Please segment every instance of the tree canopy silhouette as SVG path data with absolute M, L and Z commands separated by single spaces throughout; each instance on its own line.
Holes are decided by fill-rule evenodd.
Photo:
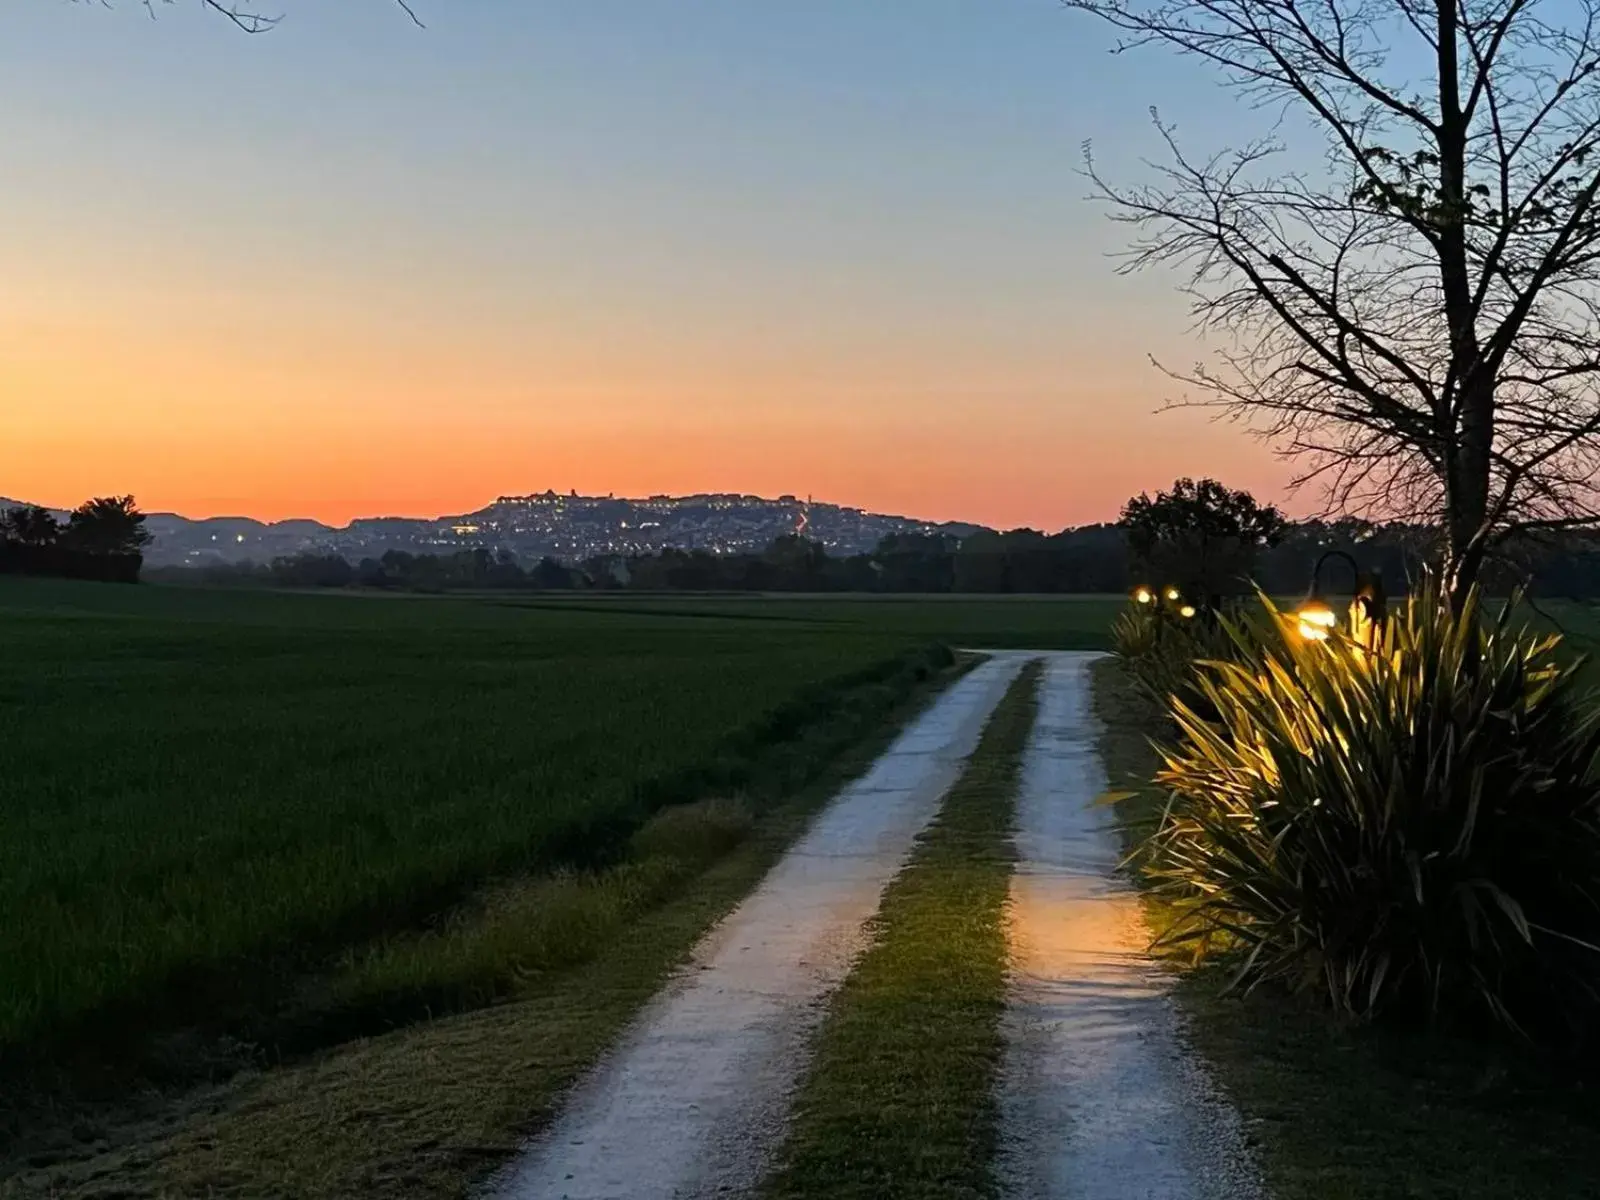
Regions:
M 1231 593 L 1246 585 L 1258 551 L 1278 545 L 1289 525 L 1277 508 L 1257 502 L 1248 491 L 1230 489 L 1214 479 L 1179 478 L 1172 487 L 1152 497 L 1144 492 L 1126 502 L 1121 518 L 1135 569 L 1148 574 L 1148 584 L 1175 584 L 1197 602 Z
M 1122 50 L 1160 44 L 1215 68 L 1228 86 L 1277 118 L 1274 131 L 1237 149 L 1197 155 L 1153 112 L 1169 153 L 1154 182 L 1126 188 L 1106 181 L 1088 155 L 1097 193 L 1136 231 L 1127 270 L 1162 264 L 1180 268 L 1199 323 L 1227 337 L 1214 362 L 1172 374 L 1201 393 L 1192 403 L 1221 406 L 1308 463 L 1299 482 L 1322 481 L 1330 509 L 1439 525 L 1449 586 L 1457 597 L 1506 538 L 1595 524 L 1600 517 L 1594 482 L 1600 454 L 1600 0 L 1065 0 L 1123 31 Z M 1290 148 L 1321 149 L 1321 165 L 1285 165 Z
M 22 505 L 0 512 L 0 541 L 8 540 L 28 547 L 41 547 L 57 544 L 62 529 L 51 511 L 39 505 Z
M 151 541 L 151 536 L 145 528 L 145 515 L 139 511 L 132 496 L 94 498 L 81 505 L 71 513 L 61 539 L 71 548 L 96 555 L 114 555 L 137 554 Z

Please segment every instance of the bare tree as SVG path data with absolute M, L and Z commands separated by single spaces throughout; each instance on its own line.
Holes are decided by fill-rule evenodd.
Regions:
M 1218 68 L 1226 83 L 1273 117 L 1272 132 L 1243 148 L 1196 158 L 1152 111 L 1169 153 L 1153 182 L 1129 188 L 1111 185 L 1088 160 L 1097 191 L 1137 233 L 1124 269 L 1178 266 L 1200 328 L 1224 335 L 1215 363 L 1171 374 L 1201 394 L 1179 402 L 1218 406 L 1308 465 L 1296 482 L 1325 484 L 1332 508 L 1427 522 L 1442 527 L 1449 590 L 1458 597 L 1505 538 L 1596 524 L 1600 438 L 1600 0 L 1064 0 L 1123 31 L 1119 51 L 1160 44 Z M 1301 128 L 1325 150 L 1321 167 L 1282 165 Z

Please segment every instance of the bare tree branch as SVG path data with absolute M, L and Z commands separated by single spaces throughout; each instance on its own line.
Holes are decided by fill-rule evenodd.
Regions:
M 278 25 L 283 19 L 282 15 L 269 15 L 256 9 L 253 5 L 234 3 L 229 0 L 199 0 L 201 6 L 219 14 L 244 32 L 252 34 L 264 33 Z M 417 28 L 425 28 L 409 0 L 392 0 Z M 156 16 L 156 0 L 139 0 L 152 19 Z M 112 0 L 99 0 L 103 7 L 112 7 Z M 158 0 L 162 5 L 173 5 L 177 0 Z
M 1086 167 L 1097 196 L 1134 235 L 1122 269 L 1177 268 L 1198 328 L 1224 340 L 1213 361 L 1170 376 L 1199 393 L 1177 403 L 1208 406 L 1241 421 L 1304 465 L 1296 483 L 1324 488 L 1329 509 L 1428 522 L 1444 530 L 1450 576 L 1459 588 L 1470 582 L 1495 545 L 1522 532 L 1600 524 L 1600 29 L 1600 0 L 1063 0 L 1122 31 L 1118 53 L 1159 44 L 1210 64 L 1242 97 L 1280 114 L 1270 135 L 1241 149 L 1199 159 L 1155 116 L 1167 154 L 1144 185 L 1124 188 L 1105 180 L 1086 146 Z M 1323 169 L 1284 168 L 1288 128 L 1322 142 Z

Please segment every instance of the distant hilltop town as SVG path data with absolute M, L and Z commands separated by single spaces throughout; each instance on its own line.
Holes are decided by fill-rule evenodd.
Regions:
M 983 527 L 962 523 L 934 523 L 784 495 L 775 499 L 726 493 L 636 498 L 586 496 L 553 492 L 501 497 L 477 512 L 427 519 L 399 517 L 360 518 L 340 528 L 304 518 L 267 522 L 234 516 L 194 520 L 173 514 L 150 514 L 146 527 L 155 539 L 146 550 L 147 565 L 176 566 L 252 560 L 258 562 L 307 552 L 334 553 L 353 561 L 395 550 L 417 553 L 445 553 L 479 546 L 507 550 L 521 560 L 534 561 L 547 556 L 572 564 L 599 555 L 651 554 L 668 547 L 728 554 L 762 550 L 778 536 L 797 533 L 823 544 L 831 554 L 845 555 L 869 551 L 890 534 L 917 532 L 967 536 Z

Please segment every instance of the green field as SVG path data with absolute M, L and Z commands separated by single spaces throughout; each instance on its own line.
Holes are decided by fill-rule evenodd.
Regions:
M 462 1195 L 544 1121 L 694 944 L 761 876 L 845 778 L 870 762 L 897 725 L 949 677 L 932 647 L 1101 647 L 1121 598 L 562 595 L 400 596 L 72 584 L 0 578 L 0 1195 L 97 1195 L 110 1179 L 128 1195 L 284 1193 Z M 1285 1197 L 1380 1195 L 1589 1195 L 1595 1183 L 1592 1120 L 1532 1072 L 1511 1069 L 1495 1056 L 1408 1044 L 1395 1053 L 1431 1056 L 1432 1073 L 1390 1062 L 1385 1047 L 1285 1001 L 1227 999 L 1199 977 L 1180 986 L 1194 1036 L 1251 1122 L 1274 1182 Z M 913 979 L 904 1001 L 959 1016 L 961 997 L 939 992 L 941 963 L 965 969 L 997 935 L 960 897 L 956 935 L 928 927 L 932 992 Z M 1104 673 L 1097 684 L 1109 773 L 1149 775 L 1149 714 L 1106 701 Z M 964 1138 L 980 1126 L 949 1115 L 989 1093 L 956 1080 L 974 1059 L 947 1054 L 950 1096 L 914 1083 L 930 1115 Z M 1552 605 L 1576 652 L 1594 652 L 1595 608 Z M 813 1157 L 851 1146 L 857 1116 L 836 1105 L 842 1120 L 810 1145 Z M 924 1064 L 863 1058 L 846 1044 L 835 1066 L 905 1069 L 918 1080 Z M 878 1150 L 927 1154 L 927 1138 L 896 1133 Z M 135 1076 L 94 1067 L 126 1043 Z M 923 882 L 949 891 L 967 876 L 941 868 Z M 972 812 L 1003 829 L 992 797 Z
M 920 639 L 933 639 L 968 648 L 1094 649 L 1104 647 L 1110 620 L 1125 602 L 1122 597 L 970 596 L 931 595 L 916 597 L 851 594 L 834 596 L 775 595 L 752 598 L 609 597 L 523 601 L 546 611 L 604 613 L 618 610 L 653 616 L 676 614 L 681 618 L 710 618 L 806 622 L 838 632 L 876 632 Z
M 632 832 L 659 805 L 744 791 L 765 747 L 801 739 L 827 688 L 849 690 L 916 645 L 1094 644 L 1114 602 L 1093 600 L 601 599 L 366 597 L 0 581 L 0 1052 L 101 1025 L 114 1029 L 132 1012 L 212 1005 L 218 980 L 271 990 L 342 949 L 421 924 L 490 879 L 534 871 L 604 867 L 623 855 Z

